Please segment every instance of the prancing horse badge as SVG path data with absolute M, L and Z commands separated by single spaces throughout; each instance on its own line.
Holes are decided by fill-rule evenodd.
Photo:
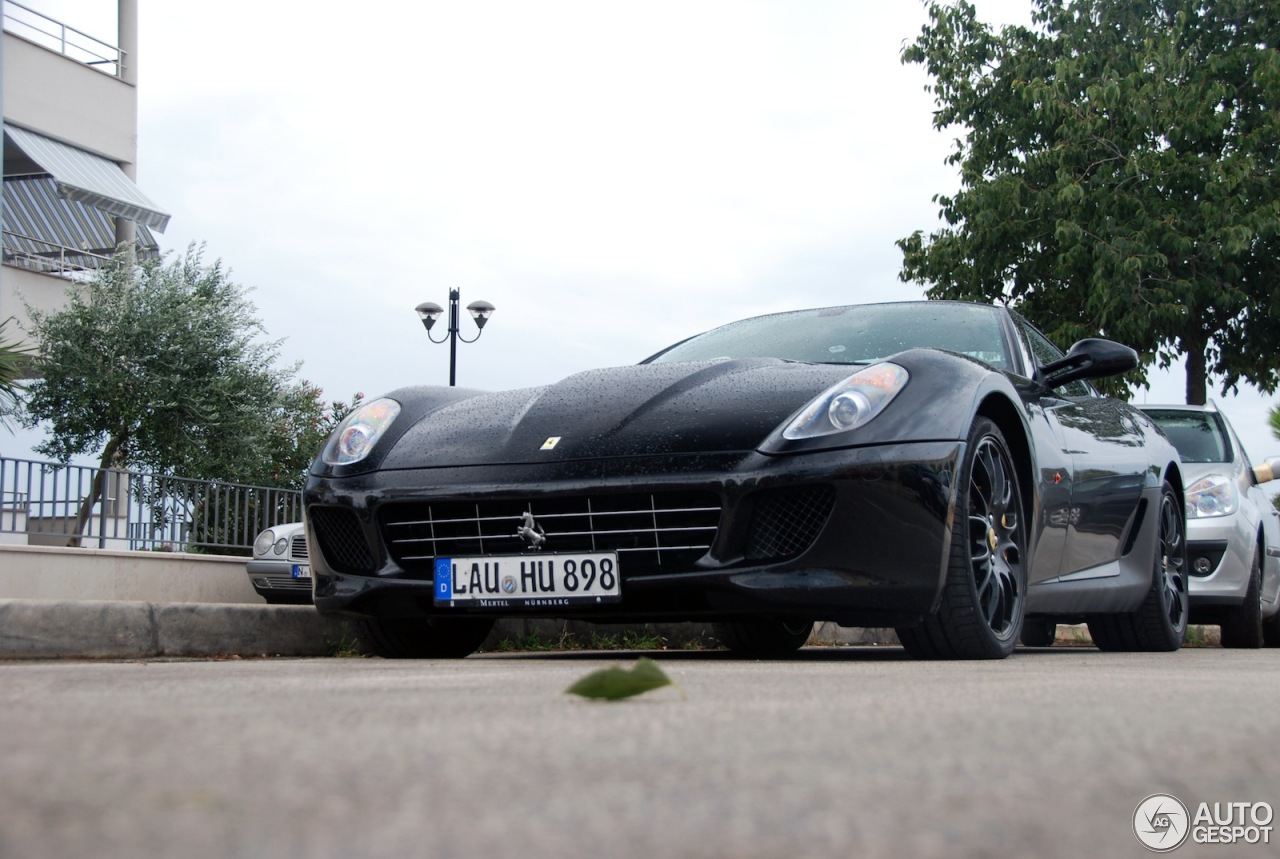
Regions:
M 555 448 L 561 439 L 562 438 L 558 436 L 546 438 L 540 449 L 543 450 L 550 450 Z

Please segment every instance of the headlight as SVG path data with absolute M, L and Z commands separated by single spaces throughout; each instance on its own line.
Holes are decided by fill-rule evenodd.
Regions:
M 790 440 L 806 439 L 851 430 L 864 425 L 880 413 L 906 384 L 910 376 L 905 369 L 893 363 L 884 362 L 866 367 L 824 392 L 812 401 L 783 431 L 783 437 Z
M 268 529 L 261 532 L 256 538 L 253 545 L 253 552 L 255 556 L 265 556 L 271 548 L 275 540 L 274 532 Z
M 1208 518 L 1226 516 L 1236 512 L 1238 505 L 1238 494 L 1233 481 L 1222 475 L 1209 475 L 1198 480 L 1186 490 L 1187 517 L 1191 519 L 1198 518 Z
M 327 444 L 321 458 L 327 465 L 344 465 L 358 462 L 365 458 L 376 444 L 378 440 L 399 414 L 400 406 L 396 401 L 386 398 L 380 398 L 362 406 L 347 416 L 337 428 Z

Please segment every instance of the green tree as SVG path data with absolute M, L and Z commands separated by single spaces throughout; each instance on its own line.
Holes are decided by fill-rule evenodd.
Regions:
M 305 380 L 284 385 L 276 403 L 266 410 L 267 434 L 260 448 L 247 452 L 237 480 L 255 488 L 244 489 L 232 516 L 225 498 L 209 494 L 209 486 L 184 480 L 162 479 L 150 483 L 145 499 L 153 514 L 153 525 L 164 526 L 172 512 L 178 510 L 192 525 L 188 537 L 190 550 L 248 554 L 247 543 L 262 527 L 296 520 L 302 515 L 296 492 L 302 489 L 311 464 L 338 423 L 362 401 L 363 395 L 357 392 L 350 404 L 341 401 L 323 402 L 320 389 Z
M 9 338 L 4 330 L 12 318 L 0 322 L 0 425 L 8 426 L 9 419 L 17 414 L 23 387 L 20 380 L 28 375 L 31 353 L 30 349 Z
M 902 53 L 903 62 L 925 66 L 936 103 L 934 127 L 961 129 L 948 163 L 959 166 L 961 190 L 934 198 L 946 225 L 926 237 L 920 231 L 897 242 L 904 255 L 901 279 L 926 284 L 928 297 L 1010 302 L 1061 344 L 1100 333 L 1140 348 L 1144 364 L 1133 380 L 1141 384 L 1151 363 L 1164 367 L 1186 355 L 1186 402 L 1204 404 L 1210 378 L 1220 381 L 1224 393 L 1244 381 L 1270 393 L 1280 384 L 1280 103 L 1280 4 L 1265 0 L 1033 0 L 1033 26 L 993 29 L 977 20 L 973 6 L 962 0 L 951 6 L 927 1 L 929 22 Z
M 268 439 L 250 472 L 239 478 L 256 485 L 302 490 L 312 461 L 320 452 L 332 431 L 350 411 L 359 406 L 364 394 L 357 392 L 349 403 L 336 400 L 326 403 L 322 398 L 322 390 L 309 382 L 302 380 L 282 387 L 280 395 L 269 411 Z
M 293 383 L 296 367 L 277 368 L 278 343 L 268 341 L 244 290 L 230 281 L 220 263 L 204 264 L 201 251 L 192 245 L 180 259 L 151 261 L 136 267 L 119 255 L 89 283 L 69 293 L 65 308 L 51 313 L 31 311 L 37 378 L 28 385 L 24 421 L 29 427 L 47 423 L 49 435 L 35 450 L 60 461 L 100 451 L 100 467 L 131 467 L 187 477 L 249 482 L 270 468 L 298 469 L 296 458 L 272 464 L 271 457 L 286 453 L 279 416 L 297 405 L 304 383 Z M 79 533 L 102 489 L 102 471 L 81 508 Z

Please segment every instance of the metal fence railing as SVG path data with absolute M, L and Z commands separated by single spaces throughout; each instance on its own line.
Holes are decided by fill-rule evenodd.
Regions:
M 0 543 L 54 546 L 77 546 L 128 550 L 175 551 L 247 554 L 257 534 L 266 527 L 302 520 L 301 493 L 296 490 L 188 479 L 166 475 L 0 457 Z
M 3 264 L 15 266 L 44 274 L 49 274 L 83 282 L 91 278 L 95 270 L 106 267 L 111 261 L 111 257 L 80 250 L 4 229 L 3 234 Z
M 12 0 L 3 0 L 3 29 L 41 46 L 57 52 L 71 59 L 85 64 L 114 77 L 119 77 L 125 53 L 117 47 Z

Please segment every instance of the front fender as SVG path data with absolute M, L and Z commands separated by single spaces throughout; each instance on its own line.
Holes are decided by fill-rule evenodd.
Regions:
M 1008 377 L 986 364 L 959 354 L 930 349 L 913 349 L 885 359 L 908 370 L 909 381 L 883 411 L 864 426 L 845 432 L 814 438 L 794 440 L 783 438 L 782 431 L 792 418 L 783 422 L 758 449 L 762 454 L 786 455 L 871 445 L 897 444 L 921 441 L 964 441 L 980 405 L 991 396 L 1003 397 L 1012 407 L 1021 400 Z

